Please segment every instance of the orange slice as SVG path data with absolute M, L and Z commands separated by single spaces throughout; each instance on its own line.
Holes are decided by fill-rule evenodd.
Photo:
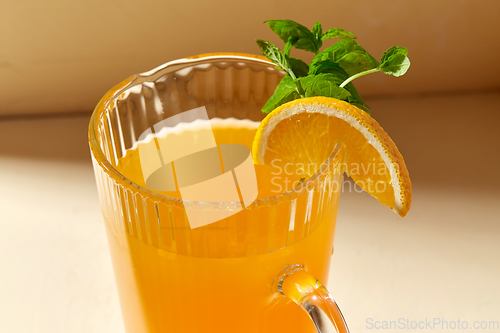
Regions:
M 253 142 L 252 152 L 255 164 L 265 164 L 283 167 L 292 164 L 298 171 L 310 176 L 323 164 L 339 142 L 345 147 L 346 172 L 360 187 L 402 217 L 406 215 L 411 205 L 411 184 L 408 171 L 402 156 L 393 141 L 377 122 L 365 112 L 346 102 L 326 97 L 313 97 L 294 100 L 282 105 L 269 114 L 260 124 Z

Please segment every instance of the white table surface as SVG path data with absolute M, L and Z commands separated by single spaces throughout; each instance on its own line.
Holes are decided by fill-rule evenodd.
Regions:
M 469 328 L 476 321 L 500 321 L 500 196 L 498 171 L 500 146 L 500 92 L 489 94 L 371 101 L 373 113 L 398 144 L 405 157 L 412 176 L 414 197 L 412 209 L 405 219 L 401 219 L 366 193 L 344 193 L 341 200 L 329 288 L 340 305 L 352 332 L 389 331 L 416 331 L 411 329 L 382 330 L 370 329 L 369 321 L 423 321 L 438 318 L 448 321 L 468 321 Z M 1 332 L 59 333 L 120 333 L 124 332 L 86 139 L 88 116 L 0 120 L 0 318 Z M 438 324 L 434 332 L 457 331 L 443 329 Z

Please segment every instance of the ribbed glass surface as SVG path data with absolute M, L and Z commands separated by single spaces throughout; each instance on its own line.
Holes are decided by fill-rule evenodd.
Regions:
M 91 119 L 89 138 L 98 190 L 127 333 L 143 333 L 164 332 L 186 333 L 197 332 L 238 333 L 315 332 L 315 326 L 300 308 L 272 289 L 273 281 L 286 266 L 300 264 L 313 276 L 321 281 L 327 281 L 340 189 L 340 165 L 343 150 L 339 147 L 317 174 L 307 181 L 302 189 L 259 200 L 247 208 L 227 218 L 192 230 L 185 215 L 188 208 L 207 215 L 219 210 L 235 210 L 235 203 L 184 203 L 178 199 L 167 197 L 141 187 L 117 172 L 117 165 L 129 149 L 134 148 L 142 132 L 170 116 L 204 105 L 210 117 L 261 120 L 264 116 L 260 109 L 272 93 L 283 74 L 266 61 L 252 56 L 219 55 L 177 60 L 147 73 L 131 77 L 114 88 L 101 100 Z
M 331 182 L 339 178 L 339 172 L 333 172 L 336 165 L 332 166 L 300 193 L 294 192 L 259 201 L 253 208 L 218 222 L 210 228 L 191 229 L 187 220 L 184 206 L 180 200 L 159 195 L 139 187 L 114 170 L 118 160 L 136 143 L 140 134 L 158 122 L 171 116 L 204 105 L 210 117 L 260 120 L 265 116 L 260 109 L 273 92 L 283 73 L 264 60 L 233 56 L 227 57 L 193 59 L 180 65 L 176 64 L 129 79 L 128 84 L 99 106 L 94 119 L 95 139 L 105 159 L 101 160 L 98 149 L 92 149 L 95 174 L 103 213 L 107 223 L 114 223 L 140 241 L 169 252 L 202 257 L 240 257 L 267 253 L 295 243 L 313 231 L 320 222 L 329 219 L 334 222 L 338 200 L 338 194 L 330 188 Z M 199 204 L 188 208 L 201 210 L 234 209 L 230 204 Z

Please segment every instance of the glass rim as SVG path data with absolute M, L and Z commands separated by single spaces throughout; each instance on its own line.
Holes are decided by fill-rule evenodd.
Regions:
M 97 138 L 96 130 L 98 124 L 109 107 L 121 94 L 131 87 L 140 83 L 153 81 L 158 77 L 165 74 L 164 71 L 178 65 L 192 65 L 209 60 L 221 60 L 225 59 L 232 60 L 244 60 L 267 65 L 274 67 L 274 64 L 262 56 L 239 53 L 210 53 L 174 60 L 163 64 L 149 71 L 133 75 L 119 83 L 109 90 L 100 100 L 91 115 L 88 132 L 88 136 L 89 144 L 92 156 L 102 170 L 112 179 L 131 186 L 138 190 L 140 194 L 144 193 L 156 198 L 160 201 L 166 201 L 171 203 L 183 205 L 187 204 L 208 207 L 214 206 L 218 207 L 223 206 L 231 206 L 240 204 L 240 202 L 209 202 L 185 200 L 165 195 L 149 189 L 136 183 L 118 171 L 110 162 L 102 150 Z M 341 143 L 337 143 L 332 152 L 324 163 L 323 162 L 316 172 L 302 183 L 287 191 L 279 194 L 258 199 L 252 202 L 251 201 L 248 206 L 243 202 L 247 210 L 253 207 L 278 202 L 284 199 L 290 200 L 299 196 L 305 192 L 308 192 L 317 186 L 320 181 L 320 177 L 325 174 L 330 167 L 339 164 L 340 160 L 338 158 L 343 146 Z

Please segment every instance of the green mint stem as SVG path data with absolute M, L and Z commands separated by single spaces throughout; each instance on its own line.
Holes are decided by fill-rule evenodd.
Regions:
M 342 88 L 355 79 L 362 76 L 379 71 L 380 70 L 378 66 L 377 68 L 372 69 L 361 72 L 358 73 L 350 77 L 343 82 L 342 83 L 340 86 Z
M 286 71 L 290 76 L 294 82 L 296 86 L 296 89 L 300 96 L 303 98 L 305 97 L 305 93 L 299 81 L 296 77 L 293 71 L 291 69 Z
M 295 79 L 294 82 L 296 86 L 296 89 L 299 94 L 302 97 L 300 98 L 304 98 L 305 97 L 305 93 L 303 89 L 301 84 L 300 84 L 299 80 Z

